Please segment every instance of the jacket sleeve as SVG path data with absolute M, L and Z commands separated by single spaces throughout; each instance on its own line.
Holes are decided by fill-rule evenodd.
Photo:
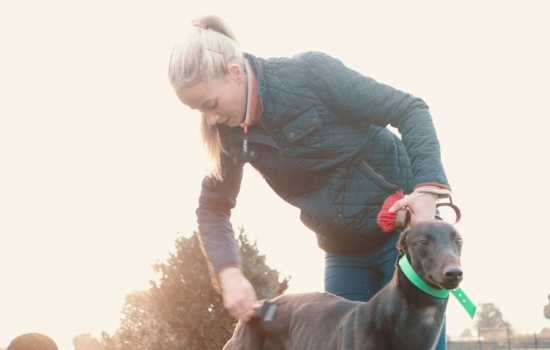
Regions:
M 196 210 L 201 247 L 207 260 L 212 277 L 215 281 L 219 272 L 224 268 L 230 266 L 240 266 L 240 257 L 238 247 L 234 237 L 234 232 L 230 220 L 231 210 L 236 206 L 236 200 L 241 184 L 243 164 L 234 159 L 226 154 L 222 154 L 221 162 L 222 180 L 211 175 L 207 176 L 203 179 L 198 209 Z
M 338 60 L 322 53 L 306 53 L 301 56 L 305 63 L 309 79 L 309 83 L 313 90 L 324 103 L 337 114 L 351 121 L 368 124 L 372 123 L 382 126 L 391 125 L 398 129 L 410 159 L 413 172 L 413 183 L 414 187 L 424 184 L 429 184 L 449 188 L 449 184 L 444 171 L 441 160 L 439 143 L 428 107 L 423 100 L 384 84 L 380 83 L 345 66 Z

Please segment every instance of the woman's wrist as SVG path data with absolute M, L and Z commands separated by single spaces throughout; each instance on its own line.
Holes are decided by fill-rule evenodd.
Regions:
M 446 198 L 450 196 L 452 192 L 448 189 L 443 188 L 429 185 L 423 185 L 425 186 L 420 186 L 416 187 L 413 193 L 429 194 L 433 196 L 438 199 L 441 198 Z
M 240 268 L 235 266 L 229 266 L 225 268 L 224 268 L 218 273 L 218 277 L 222 288 L 226 281 L 234 279 L 236 277 L 240 277 L 244 276 Z

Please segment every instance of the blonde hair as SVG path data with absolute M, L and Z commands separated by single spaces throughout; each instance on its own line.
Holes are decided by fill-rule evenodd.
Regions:
M 228 63 L 240 63 L 244 68 L 244 59 L 243 54 L 233 34 L 229 28 L 218 16 L 204 16 L 193 21 L 193 27 L 187 38 L 183 43 L 175 45 L 170 58 L 168 75 L 171 84 L 176 91 L 193 86 L 197 83 L 223 77 L 227 73 L 226 68 Z M 208 126 L 204 117 L 201 121 L 202 138 L 212 161 L 212 175 L 221 179 L 221 154 L 226 151 L 222 147 L 217 126 Z

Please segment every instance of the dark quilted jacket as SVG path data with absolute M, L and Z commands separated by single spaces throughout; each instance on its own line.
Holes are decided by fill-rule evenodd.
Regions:
M 261 173 L 273 190 L 288 202 L 301 210 L 301 220 L 317 234 L 319 246 L 327 251 L 345 254 L 363 254 L 382 244 L 389 237 L 377 227 L 376 217 L 385 198 L 399 188 L 409 192 L 420 183 L 437 183 L 448 186 L 440 158 L 440 149 L 428 107 L 422 100 L 371 79 L 344 66 L 340 61 L 321 53 L 306 53 L 291 58 L 261 59 L 250 55 L 246 56 L 255 71 L 258 82 L 259 95 L 263 108 L 260 124 L 250 130 L 248 153 L 243 152 L 243 134 L 241 128 L 219 127 L 221 140 L 228 153 L 222 156 L 222 181 L 210 176 L 204 179 L 197 214 L 202 245 L 215 272 L 219 272 L 224 266 L 240 264 L 230 220 L 230 211 L 235 205 L 241 182 L 243 163 L 248 162 Z M 402 140 L 388 129 L 387 124 L 399 129 Z

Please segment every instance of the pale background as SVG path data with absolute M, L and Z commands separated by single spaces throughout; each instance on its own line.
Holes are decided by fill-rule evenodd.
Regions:
M 433 1 L 410 3 L 353 2 L 285 1 L 272 2 L 108 1 L 0 1 L 0 347 L 23 332 L 38 331 L 52 335 L 63 349 L 72 349 L 71 337 L 83 332 L 115 331 L 126 292 L 143 289 L 154 276 L 150 265 L 166 258 L 177 235 L 193 232 L 200 179 L 206 168 L 198 133 L 198 116 L 178 103 L 167 81 L 167 62 L 173 43 L 183 38 L 191 18 L 213 12 L 228 20 L 245 50 L 260 56 L 285 56 L 308 50 L 326 51 L 366 74 L 421 97 L 430 105 L 441 142 L 444 163 L 465 220 L 458 225 L 464 236 L 465 290 L 478 302 L 495 302 L 517 331 L 536 332 L 550 325 L 541 312 L 550 292 L 548 212 L 548 138 L 550 58 L 548 47 L 550 30 L 549 11 L 544 1 Z M 247 170 L 234 219 L 235 227 L 242 225 L 256 238 L 272 266 L 293 277 L 290 292 L 322 290 L 323 254 L 315 246 L 313 235 L 299 223 L 298 212 L 275 197 L 252 168 Z M 452 336 L 473 325 L 453 300 L 449 308 L 449 331 Z

